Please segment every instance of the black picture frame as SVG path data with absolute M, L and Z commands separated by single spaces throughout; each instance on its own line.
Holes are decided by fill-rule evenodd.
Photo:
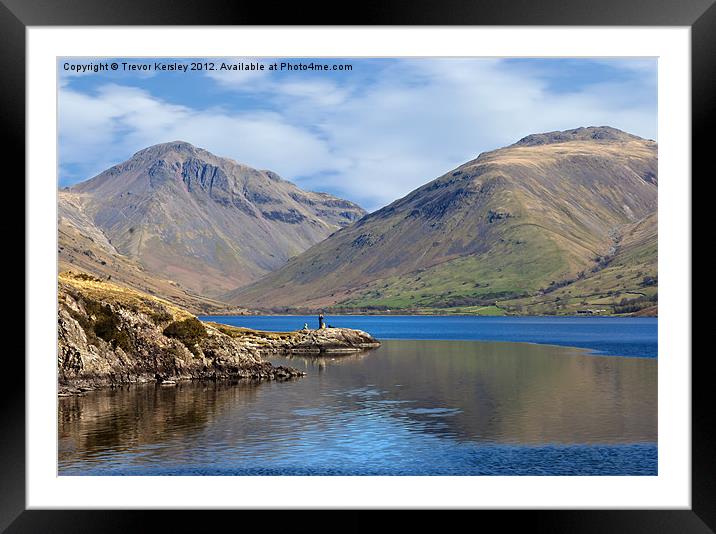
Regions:
M 714 139 L 712 122 L 716 92 L 716 0 L 569 0 L 478 0 L 408 1 L 364 0 L 349 10 L 333 5 L 287 3 L 279 8 L 268 2 L 165 0 L 63 0 L 0 0 L 0 109 L 3 125 L 5 154 L 25 154 L 25 31 L 28 26 L 143 25 L 273 25 L 303 24 L 354 25 L 488 25 L 511 26 L 531 25 L 610 26 L 690 26 L 692 41 L 692 167 L 706 169 Z M 692 506 L 690 510 L 557 511 L 487 512 L 500 521 L 500 528 L 508 530 L 527 521 L 531 529 L 552 532 L 656 532 L 704 533 L 716 531 L 716 470 L 713 408 L 716 404 L 708 370 L 710 355 L 707 351 L 692 358 Z M 176 530 L 207 528 L 204 518 L 184 512 L 98 511 L 30 511 L 25 509 L 25 400 L 24 361 L 14 356 L 15 369 L 5 367 L 6 376 L 14 377 L 4 385 L 2 432 L 0 438 L 0 530 L 10 533 L 33 532 L 134 532 L 148 525 L 147 515 L 159 519 Z M 323 526 L 312 525 L 312 530 L 323 528 L 373 529 L 374 521 L 369 513 L 352 512 L 353 519 L 336 524 L 334 519 L 328 519 Z M 24 157 L 14 158 L 21 164 L 16 174 L 24 176 Z M 422 513 L 412 514 L 422 523 Z M 26 287 L 33 282 L 25 278 Z

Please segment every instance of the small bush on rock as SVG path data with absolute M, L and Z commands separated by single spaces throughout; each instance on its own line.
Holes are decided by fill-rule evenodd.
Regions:
M 121 322 L 120 318 L 112 309 L 109 305 L 89 300 L 84 300 L 83 305 L 86 313 L 86 317 L 71 310 L 71 315 L 78 321 L 85 332 L 89 343 L 98 347 L 97 338 L 102 339 L 116 347 L 120 347 L 125 351 L 131 351 L 133 348 L 133 343 L 131 338 L 126 331 L 121 328 Z
M 204 326 L 197 318 L 191 318 L 180 321 L 173 322 L 166 327 L 163 332 L 165 336 L 179 340 L 183 344 L 196 356 L 198 356 L 198 351 L 196 344 L 208 335 Z

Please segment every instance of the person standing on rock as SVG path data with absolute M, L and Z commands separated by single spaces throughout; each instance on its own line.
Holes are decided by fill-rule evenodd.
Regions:
M 323 329 L 325 328 L 324 317 L 323 313 L 320 313 L 319 316 L 318 321 L 319 319 L 319 329 Z

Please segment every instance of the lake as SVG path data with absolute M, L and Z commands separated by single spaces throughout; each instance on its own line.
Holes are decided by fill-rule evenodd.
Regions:
M 487 317 L 465 316 L 326 316 L 326 323 L 331 326 L 353 328 L 367 331 L 379 339 L 459 340 L 527 342 L 586 348 L 597 354 L 657 358 L 657 328 L 658 322 L 657 318 L 571 317 Z M 299 329 L 306 323 L 312 328 L 318 328 L 317 316 L 212 316 L 199 319 L 262 330 L 275 331 L 287 331 Z
M 306 370 L 306 377 L 284 382 L 191 382 L 172 387 L 145 385 L 94 391 L 80 397 L 59 398 L 59 474 L 64 475 L 615 475 L 657 475 L 657 319 L 570 318 L 364 317 L 327 317 L 328 324 L 364 329 L 384 341 L 380 348 L 358 354 L 323 357 L 270 357 L 271 362 Z M 295 329 L 316 318 L 284 317 L 215 317 L 210 320 L 269 330 Z M 497 341 L 474 341 L 483 338 L 497 337 Z

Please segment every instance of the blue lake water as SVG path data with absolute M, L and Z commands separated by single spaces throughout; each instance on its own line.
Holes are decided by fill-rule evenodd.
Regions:
M 656 358 L 658 353 L 657 332 L 658 318 L 564 317 L 486 317 L 464 316 L 327 316 L 326 323 L 336 327 L 347 327 L 367 331 L 379 339 L 459 340 L 527 342 L 586 348 L 598 354 L 634 357 Z M 262 330 L 273 331 L 287 331 L 301 329 L 306 322 L 312 328 L 318 328 L 317 316 L 213 316 L 200 319 Z
M 658 475 L 657 415 L 657 323 L 656 319 L 328 316 L 327 324 L 364 329 L 383 341 L 381 348 L 356 354 L 317 357 L 270 355 L 269 361 L 305 370 L 306 377 L 283 382 L 181 382 L 175 387 L 142 385 L 88 392 L 85 396 L 58 398 L 60 475 L 388 475 Z M 298 329 L 315 317 L 211 317 L 214 321 L 268 330 Z

